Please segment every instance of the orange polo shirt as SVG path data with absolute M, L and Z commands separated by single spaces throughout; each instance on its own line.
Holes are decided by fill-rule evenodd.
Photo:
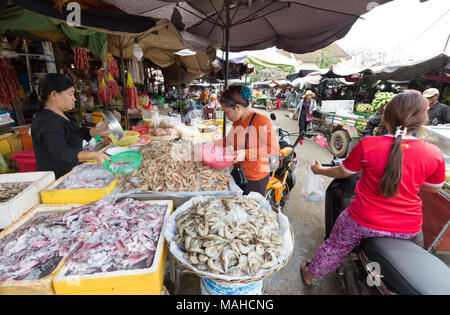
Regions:
M 245 161 L 236 163 L 241 165 L 246 176 L 247 180 L 255 181 L 260 180 L 267 176 L 270 172 L 268 160 L 268 156 L 275 156 L 279 155 L 280 149 L 278 140 L 275 134 L 269 118 L 262 114 L 256 114 L 256 115 L 252 122 L 249 133 L 248 142 L 246 150 L 246 156 Z M 232 142 L 235 151 L 244 149 L 246 133 L 251 119 L 255 112 L 251 112 L 245 120 L 239 120 L 234 122 L 231 130 L 227 137 L 228 143 Z

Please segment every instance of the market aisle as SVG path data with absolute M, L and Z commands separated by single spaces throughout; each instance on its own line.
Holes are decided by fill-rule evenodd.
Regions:
M 307 202 L 302 199 L 301 192 L 308 168 L 317 160 L 323 162 L 327 162 L 331 161 L 332 156 L 326 149 L 322 148 L 311 139 L 305 139 L 303 145 L 296 148 L 298 164 L 298 168 L 296 172 L 296 183 L 283 212 L 288 216 L 295 235 L 295 246 L 293 254 L 289 262 L 281 271 L 270 277 L 266 281 L 265 293 L 273 295 L 326 294 L 341 294 L 338 284 L 337 278 L 334 273 L 319 280 L 317 287 L 312 290 L 304 289 L 300 278 L 299 267 L 302 260 L 307 259 L 311 259 L 316 251 L 323 242 L 324 234 L 324 201 L 318 202 Z M 291 132 L 298 132 L 298 123 L 290 118 L 286 117 L 289 111 L 275 111 L 277 118 L 276 122 L 274 123 Z M 323 178 L 326 186 L 331 182 L 331 179 Z M 269 116 L 265 110 L 256 110 Z M 294 141 L 295 137 L 290 140 Z
M 280 271 L 274 275 L 266 279 L 264 293 L 270 295 L 289 295 L 312 294 L 341 294 L 338 284 L 337 278 L 334 273 L 319 280 L 317 287 L 312 290 L 304 290 L 301 281 L 299 273 L 299 268 L 300 264 L 303 259 L 311 259 L 315 252 L 323 242 L 324 232 L 324 201 L 316 203 L 303 201 L 301 194 L 302 184 L 307 170 L 313 163 L 316 159 L 323 162 L 327 162 L 331 160 L 331 154 L 327 151 L 319 146 L 311 139 L 306 139 L 303 146 L 296 147 L 299 165 L 296 173 L 297 181 L 283 212 L 288 216 L 295 235 L 295 246 L 293 254 L 288 264 Z M 180 278 L 180 282 L 178 286 L 178 294 L 199 294 L 199 278 L 190 274 L 182 274 Z M 283 111 L 275 111 L 277 118 L 276 124 L 291 132 L 298 132 L 298 126 L 297 122 L 285 116 L 290 112 L 281 110 Z M 256 112 L 264 114 L 269 117 L 270 113 L 262 109 L 255 109 Z M 325 186 L 332 180 L 324 178 Z

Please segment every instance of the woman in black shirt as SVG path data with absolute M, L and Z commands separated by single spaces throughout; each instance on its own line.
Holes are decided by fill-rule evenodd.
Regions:
M 69 115 L 65 113 L 73 108 L 75 103 L 75 89 L 72 81 L 68 78 L 59 74 L 47 74 L 39 83 L 39 93 L 44 103 L 33 120 L 31 128 L 31 132 L 36 160 L 36 167 L 37 171 L 54 171 L 56 179 L 69 172 L 74 167 L 82 162 L 90 160 L 96 160 L 101 164 L 110 158 L 105 154 L 100 152 L 82 151 L 82 145 L 83 139 L 87 141 L 109 128 L 106 122 L 94 128 L 90 128 L 80 127 L 74 119 Z

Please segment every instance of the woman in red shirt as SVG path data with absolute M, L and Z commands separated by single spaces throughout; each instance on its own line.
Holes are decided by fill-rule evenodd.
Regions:
M 394 237 L 406 239 L 412 238 L 420 232 L 422 227 L 422 202 L 418 195 L 420 188 L 437 193 L 445 181 L 445 161 L 442 153 L 436 146 L 417 139 L 413 135 L 427 123 L 427 100 L 418 93 L 406 92 L 398 95 L 386 106 L 382 121 L 389 131 L 388 135 L 364 138 L 354 148 L 340 166 L 332 167 L 322 167 L 318 161 L 311 168 L 314 173 L 334 178 L 343 178 L 351 176 L 362 169 L 362 174 L 355 191 L 356 196 L 349 208 L 342 212 L 335 224 L 329 238 L 325 241 L 311 261 L 303 261 L 300 270 L 303 283 L 309 288 L 312 284 L 313 276 L 325 275 L 338 268 L 361 239 L 372 237 Z

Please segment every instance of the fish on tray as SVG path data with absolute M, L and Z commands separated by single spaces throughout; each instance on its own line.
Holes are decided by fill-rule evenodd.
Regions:
M 125 199 L 115 204 L 99 201 L 79 208 L 66 214 L 64 220 L 72 233 L 73 241 L 66 264 L 67 270 L 65 275 L 80 275 L 121 270 L 140 269 L 151 267 L 167 209 L 167 205 L 154 204 L 136 201 L 129 199 Z
M 62 258 L 66 257 L 67 275 L 80 275 L 119 270 L 141 269 L 151 267 L 167 209 L 167 205 L 142 202 L 131 199 L 125 199 L 115 204 L 99 201 L 62 213 L 47 213 L 35 215 L 22 227 L 0 239 L 0 281 L 17 280 L 36 280 L 45 277 L 55 270 Z
M 90 189 L 103 188 L 108 186 L 114 179 L 114 175 L 105 169 L 98 163 L 87 163 L 78 166 L 72 170 L 74 171 L 63 179 L 53 190 L 76 189 Z
M 71 241 L 71 236 L 69 232 L 69 228 L 62 222 L 63 214 L 47 214 L 35 215 L 27 224 L 1 239 L 0 240 L 0 281 L 19 280 L 35 280 L 43 278 L 50 274 L 54 270 L 61 260 L 68 252 Z
M 0 183 L 0 202 L 6 202 L 13 198 L 27 188 L 31 183 L 29 182 L 18 182 L 14 183 Z

